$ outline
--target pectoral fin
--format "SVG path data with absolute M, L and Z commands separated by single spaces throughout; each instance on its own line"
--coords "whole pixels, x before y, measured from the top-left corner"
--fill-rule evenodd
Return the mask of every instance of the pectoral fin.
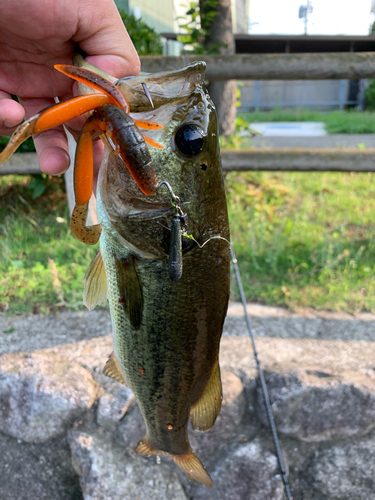
M 99 249 L 96 253 L 87 270 L 85 275 L 84 282 L 83 302 L 89 310 L 93 309 L 99 304 L 105 304 L 107 297 L 107 283 L 103 260 Z
M 217 361 L 214 367 L 209 381 L 201 398 L 191 407 L 190 416 L 193 429 L 200 431 L 206 431 L 212 428 L 219 413 L 221 408 L 222 398 L 222 391 L 219 362 Z
M 118 282 L 119 297 L 118 302 L 122 303 L 126 314 L 131 324 L 135 330 L 139 329 L 142 321 L 143 307 L 143 297 L 141 283 L 138 273 L 136 263 L 133 257 L 130 257 L 125 259 L 120 259 L 116 258 L 116 263 Z
M 116 360 L 113 352 L 112 352 L 105 365 L 103 369 L 103 374 L 127 386 L 127 384 L 121 372 L 118 364 Z

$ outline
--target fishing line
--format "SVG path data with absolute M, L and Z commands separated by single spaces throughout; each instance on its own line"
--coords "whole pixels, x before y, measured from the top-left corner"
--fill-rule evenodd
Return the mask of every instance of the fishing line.
M 283 482 L 287 500 L 292 500 L 286 469 L 281 449 L 276 427 L 273 415 L 268 391 L 259 359 L 252 328 L 247 310 L 246 301 L 236 256 L 232 244 L 230 248 L 232 262 L 243 308 L 248 331 L 250 337 L 261 384 L 268 419 L 272 433 L 278 462 Z

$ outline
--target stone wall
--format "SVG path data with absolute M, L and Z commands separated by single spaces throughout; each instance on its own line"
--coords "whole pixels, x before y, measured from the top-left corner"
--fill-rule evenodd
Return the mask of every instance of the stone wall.
M 107 335 L 27 353 L 6 353 L 0 359 L 0 500 L 52 499 L 57 500 L 125 500 L 130 499 L 211 500 L 283 500 L 283 487 L 266 418 L 250 343 L 246 337 L 224 335 L 221 347 L 221 363 L 224 393 L 223 408 L 213 429 L 206 433 L 190 432 L 191 444 L 213 478 L 214 488 L 209 490 L 187 480 L 168 458 L 162 456 L 160 465 L 155 458 L 145 459 L 134 456 L 133 448 L 146 431 L 139 410 L 130 390 L 100 373 L 111 349 L 111 337 Z M 351 341 L 264 337 L 256 339 L 260 358 L 264 368 L 276 421 L 287 466 L 294 500 L 375 500 L 375 342 L 368 340 Z

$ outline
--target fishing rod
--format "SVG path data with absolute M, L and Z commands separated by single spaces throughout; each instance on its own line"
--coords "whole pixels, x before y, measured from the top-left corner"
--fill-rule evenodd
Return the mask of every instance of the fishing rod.
M 232 245 L 230 245 L 231 258 L 240 295 L 248 331 L 252 344 L 255 359 L 261 383 L 262 391 L 265 403 L 268 420 L 271 428 L 278 462 L 284 486 L 285 493 L 288 500 L 292 500 L 285 464 L 282 454 L 281 448 L 273 415 L 268 391 L 263 372 L 260 363 L 250 320 L 247 310 L 246 301 L 241 278 L 235 253 Z

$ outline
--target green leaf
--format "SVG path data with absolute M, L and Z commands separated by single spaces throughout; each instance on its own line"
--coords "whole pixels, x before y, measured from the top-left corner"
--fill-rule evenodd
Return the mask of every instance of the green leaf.
M 156 31 L 145 23 L 142 19 L 137 19 L 131 14 L 126 14 L 125 10 L 120 10 L 119 12 L 128 32 L 139 55 L 163 55 L 163 47 L 160 34 L 156 33 Z
M 38 182 L 35 186 L 32 194 L 32 198 L 35 199 L 43 194 L 45 190 L 46 185 L 42 182 Z
M 202 12 L 200 8 L 199 2 L 190 2 L 184 17 L 184 22 L 179 25 L 181 30 L 182 29 L 188 32 L 183 38 L 178 36 L 178 41 L 183 44 L 182 53 L 189 54 L 219 53 L 218 47 L 222 44 L 217 44 L 213 47 L 206 48 L 204 41 L 210 31 L 210 27 L 213 21 L 218 14 L 218 10 L 217 9 L 219 4 L 218 0 L 205 0 Z
M 4 334 L 10 334 L 14 332 L 16 330 L 14 329 L 16 328 L 12 327 L 8 329 L 3 331 Z

